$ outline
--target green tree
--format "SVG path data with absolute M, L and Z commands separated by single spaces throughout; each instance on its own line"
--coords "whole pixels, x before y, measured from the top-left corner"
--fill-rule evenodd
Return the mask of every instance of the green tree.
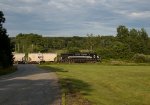
M 148 35 L 145 29 L 143 28 L 139 31 L 140 43 L 142 47 L 142 51 L 140 51 L 144 54 L 148 54 L 148 42 L 149 40 Z
M 116 41 L 116 42 L 113 43 L 112 47 L 112 51 L 114 58 L 115 58 L 119 59 L 117 58 L 122 59 L 127 59 L 131 57 L 132 55 L 131 50 L 130 52 L 129 45 L 127 44 L 125 44 L 121 42 Z
M 9 37 L 8 38 L 7 32 L 5 28 L 3 28 L 3 23 L 5 22 L 5 18 L 3 13 L 4 12 L 0 11 L 0 66 L 4 67 L 3 68 L 7 67 L 12 66 L 13 62 L 12 48 Z
M 92 34 L 87 34 L 87 38 L 85 39 L 87 39 L 85 43 L 86 43 L 86 45 L 87 49 L 91 52 L 93 52 L 93 50 L 96 44 L 96 41 L 97 37 Z
M 16 37 L 16 49 L 15 47 L 16 51 L 17 52 L 21 52 L 19 53 L 26 52 L 37 52 L 42 51 L 40 52 L 45 51 L 46 46 L 45 48 L 46 43 L 45 45 L 44 40 L 41 35 L 31 33 L 29 34 L 18 34 Z
M 137 53 L 135 52 L 139 52 L 140 45 L 139 42 L 140 44 L 139 38 L 140 40 L 139 35 L 138 30 L 137 30 L 133 28 L 131 29 L 130 29 L 129 33 L 128 44 L 131 51 L 132 52 Z
M 126 42 L 129 35 L 129 32 L 127 27 L 122 25 L 120 25 L 117 29 L 117 39 L 118 37 L 119 41 L 124 42 Z

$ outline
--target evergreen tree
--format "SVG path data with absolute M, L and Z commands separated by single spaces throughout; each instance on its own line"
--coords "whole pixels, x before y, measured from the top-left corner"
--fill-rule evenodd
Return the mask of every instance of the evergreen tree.
M 12 48 L 9 37 L 8 38 L 7 32 L 5 28 L 3 28 L 3 23 L 5 22 L 5 18 L 3 13 L 4 12 L 0 11 L 0 66 L 4 68 L 7 67 L 12 66 L 13 62 Z

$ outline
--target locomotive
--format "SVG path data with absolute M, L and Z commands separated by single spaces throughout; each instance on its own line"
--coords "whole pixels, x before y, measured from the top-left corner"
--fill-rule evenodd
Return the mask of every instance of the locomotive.
M 60 58 L 60 62 L 64 62 L 75 63 L 85 63 L 92 62 L 96 62 L 100 61 L 100 57 L 95 53 L 62 53 Z

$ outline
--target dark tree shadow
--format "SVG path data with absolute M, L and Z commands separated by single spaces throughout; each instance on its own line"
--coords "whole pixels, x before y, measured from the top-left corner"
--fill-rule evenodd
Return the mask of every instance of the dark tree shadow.
M 68 78 L 62 78 L 64 79 L 60 79 L 59 82 L 61 85 L 62 92 L 65 94 L 66 104 L 69 105 L 91 105 L 92 103 L 88 100 L 84 98 L 84 96 L 89 95 L 90 95 L 90 93 L 92 90 L 91 85 L 83 81 L 78 79 Z
M 71 105 L 91 105 L 92 103 L 88 101 L 88 100 L 84 98 L 84 96 L 89 95 L 90 95 L 90 93 L 92 90 L 91 85 L 88 83 L 82 80 L 74 78 L 70 78 L 66 77 L 68 78 L 59 78 L 59 83 L 61 87 L 63 95 L 64 93 L 65 95 L 66 103 L 64 104 Z M 41 67 L 48 70 L 50 70 L 52 72 L 68 72 L 68 71 L 63 69 L 63 68 L 52 67 L 44 65 L 44 66 Z
M 68 78 L 62 78 L 64 79 L 60 79 L 59 82 L 64 90 L 64 92 L 68 93 L 72 93 L 70 94 L 80 92 L 85 94 L 88 95 L 89 95 L 89 92 L 92 91 L 91 87 L 92 86 L 87 83 L 83 81 L 78 79 Z
M 41 68 L 49 70 L 52 72 L 68 72 L 68 71 L 61 68 L 53 67 L 47 66 L 45 65 L 43 66 L 44 65 L 40 66 Z

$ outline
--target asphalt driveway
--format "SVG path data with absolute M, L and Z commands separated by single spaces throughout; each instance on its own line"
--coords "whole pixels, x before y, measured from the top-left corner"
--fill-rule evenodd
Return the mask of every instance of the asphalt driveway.
M 38 68 L 34 65 L 25 64 L 23 65 L 18 65 L 18 71 L 12 74 L 0 77 L 0 105 L 61 105 L 60 90 L 58 85 L 58 81 L 56 75 L 52 72 L 44 70 Z

